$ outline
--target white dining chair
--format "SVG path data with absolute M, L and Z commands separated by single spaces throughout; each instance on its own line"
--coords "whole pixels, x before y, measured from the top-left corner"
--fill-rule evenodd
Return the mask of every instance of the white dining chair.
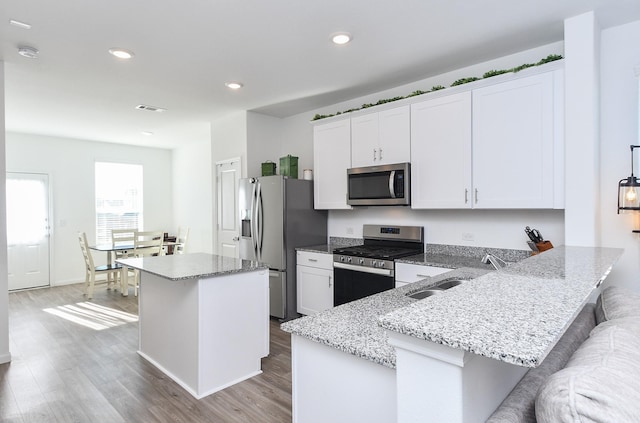
M 190 229 L 189 227 L 184 228 L 178 227 L 178 235 L 176 239 L 176 245 L 173 251 L 174 254 L 185 254 L 186 250 L 186 247 L 189 235 Z
M 121 269 L 121 265 L 110 263 L 105 265 L 95 266 L 93 258 L 87 242 L 86 233 L 82 232 L 78 232 L 78 237 L 85 263 L 85 294 L 89 300 L 93 297 L 94 287 L 96 280 L 96 275 L 102 274 L 106 275 L 107 288 L 109 288 L 111 284 L 115 285 L 118 275 Z
M 134 244 L 133 257 L 142 257 L 159 256 L 164 255 L 163 242 L 164 232 L 160 231 L 136 231 L 134 235 Z M 138 296 L 140 274 L 136 269 L 134 279 L 134 295 Z
M 112 229 L 111 232 L 112 246 L 114 247 L 130 246 L 130 249 L 120 250 L 115 249 L 113 252 L 116 260 L 118 259 L 134 257 L 133 251 L 135 235 L 137 228 L 130 228 L 126 229 Z M 122 292 L 124 288 L 123 283 L 123 275 L 118 274 L 119 282 Z M 134 275 L 132 268 L 129 272 L 133 277 Z

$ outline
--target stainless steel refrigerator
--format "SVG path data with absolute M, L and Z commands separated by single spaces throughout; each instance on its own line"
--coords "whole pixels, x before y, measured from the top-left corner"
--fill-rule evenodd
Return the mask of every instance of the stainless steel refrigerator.
M 297 317 L 296 292 L 296 247 L 327 244 L 327 211 L 313 209 L 313 182 L 308 180 L 291 179 L 280 175 L 262 177 L 241 179 L 239 186 L 239 208 L 241 225 L 240 254 L 241 259 L 255 260 L 269 265 L 270 315 L 285 320 Z

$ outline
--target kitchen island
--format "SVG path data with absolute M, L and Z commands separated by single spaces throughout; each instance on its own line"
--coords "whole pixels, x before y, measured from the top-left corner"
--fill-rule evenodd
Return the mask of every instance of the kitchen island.
M 125 259 L 118 260 L 122 265 L 140 271 L 139 308 L 139 354 L 157 367 L 198 399 L 261 373 L 261 359 L 269 354 L 269 307 L 268 268 L 256 262 L 202 253 Z
M 326 417 L 335 421 L 348 421 L 366 407 L 370 421 L 387 422 L 439 421 L 456 422 L 484 421 L 529 368 L 539 365 L 586 303 L 622 253 L 620 249 L 573 247 L 559 247 L 493 272 L 470 269 L 460 269 L 283 324 L 282 328 L 292 334 L 293 398 L 294 422 L 303 423 L 319 421 Z M 466 271 L 471 280 L 437 295 L 421 300 L 413 300 L 405 295 L 453 276 L 464 278 Z M 340 370 L 328 376 L 327 365 Z M 347 396 L 344 385 L 353 390 Z

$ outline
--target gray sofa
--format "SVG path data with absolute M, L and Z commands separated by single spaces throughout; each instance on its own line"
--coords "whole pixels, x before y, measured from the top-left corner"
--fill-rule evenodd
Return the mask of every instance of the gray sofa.
M 600 295 L 596 304 L 587 304 L 541 365 L 529 371 L 487 421 L 491 423 L 558 422 L 640 422 L 640 295 L 619 287 L 607 287 Z

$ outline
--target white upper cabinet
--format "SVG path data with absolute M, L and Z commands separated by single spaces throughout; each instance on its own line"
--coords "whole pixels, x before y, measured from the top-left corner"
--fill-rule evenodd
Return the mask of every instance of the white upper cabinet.
M 563 169 L 562 108 L 559 100 L 562 96 L 562 71 L 557 70 L 509 80 L 468 91 L 432 99 L 411 105 L 412 208 L 466 208 L 509 209 L 562 208 L 564 195 L 563 186 Z
M 471 145 L 472 141 L 471 124 L 471 91 L 438 98 L 411 105 L 411 158 L 412 208 L 472 208 L 471 196 L 472 178 Z
M 346 201 L 347 193 L 347 176 L 346 172 L 351 163 L 351 151 L 350 147 L 351 133 L 350 119 L 345 119 L 314 126 L 314 205 L 315 209 L 351 209 Z
M 474 189 L 473 196 L 474 208 L 554 208 L 554 76 L 552 72 L 548 72 L 473 90 L 473 179 Z
M 408 105 L 378 112 L 374 112 L 351 119 L 351 142 L 352 154 L 351 167 L 370 166 L 406 162 L 410 161 L 410 109 Z

